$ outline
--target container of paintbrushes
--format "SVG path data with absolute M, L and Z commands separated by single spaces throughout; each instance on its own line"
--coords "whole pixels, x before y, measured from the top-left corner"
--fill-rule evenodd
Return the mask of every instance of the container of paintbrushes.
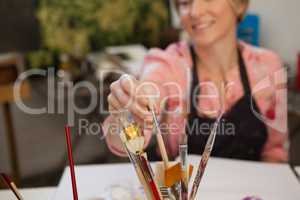
M 189 188 L 184 188 L 184 190 L 180 190 L 179 186 L 180 187 L 182 187 L 182 182 L 186 183 L 185 178 L 183 175 L 183 169 L 180 161 L 175 161 L 169 162 L 169 167 L 166 169 L 163 161 L 159 162 L 155 162 L 155 176 L 159 187 L 162 188 L 170 188 L 177 200 L 178 199 L 187 199 L 185 198 L 179 198 L 178 195 L 180 195 L 182 191 L 187 192 L 185 191 Z M 193 167 L 192 165 L 188 165 L 188 172 L 184 173 L 184 174 L 188 174 L 188 182 L 193 172 Z

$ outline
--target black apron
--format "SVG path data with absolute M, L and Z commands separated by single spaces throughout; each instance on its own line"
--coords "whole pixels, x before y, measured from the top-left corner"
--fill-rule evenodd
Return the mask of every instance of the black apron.
M 234 106 L 223 115 L 221 122 L 218 128 L 214 146 L 212 153 L 212 156 L 256 161 L 261 160 L 262 151 L 268 137 L 266 125 L 259 119 L 255 116 L 252 110 L 252 106 L 257 113 L 260 113 L 259 109 L 254 99 L 252 100 L 251 90 L 245 66 L 240 50 L 238 51 L 239 58 L 239 68 L 241 80 L 244 91 L 244 96 L 240 99 L 237 102 Z M 202 154 L 212 126 L 216 119 L 198 116 L 197 111 L 192 102 L 193 98 L 193 92 L 199 84 L 197 73 L 196 60 L 196 55 L 194 50 L 191 46 L 191 51 L 193 62 L 192 76 L 193 78 L 191 86 L 190 99 L 190 112 L 188 119 L 186 130 L 188 137 L 189 153 L 194 154 Z M 196 94 L 199 95 L 200 91 L 198 90 Z

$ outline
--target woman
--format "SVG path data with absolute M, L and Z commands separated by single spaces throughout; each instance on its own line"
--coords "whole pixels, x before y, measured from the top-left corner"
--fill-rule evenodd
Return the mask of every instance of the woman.
M 166 129 L 168 133 L 165 141 L 169 154 L 173 156 L 177 156 L 180 134 L 188 133 L 189 153 L 202 154 L 212 124 L 220 112 L 224 112 L 212 156 L 251 160 L 261 160 L 273 162 L 285 162 L 289 158 L 284 148 L 287 133 L 286 120 L 285 78 L 280 59 L 273 52 L 263 49 L 257 48 L 237 40 L 236 32 L 239 21 L 243 18 L 248 6 L 248 0 L 177 0 L 176 3 L 181 22 L 183 27 L 191 39 L 191 43 L 180 42 L 169 46 L 166 50 L 152 49 L 146 57 L 138 81 L 127 75 L 123 76 L 111 85 L 111 93 L 108 98 L 111 114 L 105 122 L 104 127 L 109 148 L 118 155 L 125 155 L 114 125 L 118 124 L 117 113 L 125 108 L 131 111 L 136 121 L 143 127 L 147 146 L 151 137 L 151 129 L 143 125 L 151 124 L 152 120 L 148 109 L 149 95 L 157 95 L 156 105 L 157 114 L 165 112 L 163 122 L 168 125 Z

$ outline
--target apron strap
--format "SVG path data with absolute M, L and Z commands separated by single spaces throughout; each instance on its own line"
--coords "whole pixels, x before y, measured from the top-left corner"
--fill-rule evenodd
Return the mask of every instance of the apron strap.
M 197 56 L 194 49 L 193 45 L 189 45 L 192 58 L 192 79 L 191 83 L 190 98 L 190 116 L 191 114 L 195 114 L 197 113 L 197 109 L 194 105 L 193 102 L 193 98 L 194 90 L 199 84 L 199 82 L 197 70 Z M 200 88 L 198 88 L 195 94 L 198 95 L 200 94 Z

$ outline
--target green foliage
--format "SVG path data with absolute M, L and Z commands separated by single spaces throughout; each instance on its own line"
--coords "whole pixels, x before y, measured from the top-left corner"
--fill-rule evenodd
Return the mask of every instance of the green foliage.
M 150 46 L 159 44 L 159 37 L 160 33 L 167 25 L 167 8 L 165 7 L 164 0 L 40 0 L 38 5 L 37 16 L 41 26 L 42 42 L 43 48 L 51 52 L 65 53 L 81 59 L 90 51 L 99 50 L 107 46 L 134 43 L 141 43 Z M 41 57 L 41 51 L 37 56 Z
M 48 51 L 44 50 L 37 50 L 39 51 L 32 52 L 27 54 L 27 58 L 30 63 L 31 68 L 39 68 L 43 66 L 45 66 L 45 67 L 53 65 L 54 62 L 52 53 Z

